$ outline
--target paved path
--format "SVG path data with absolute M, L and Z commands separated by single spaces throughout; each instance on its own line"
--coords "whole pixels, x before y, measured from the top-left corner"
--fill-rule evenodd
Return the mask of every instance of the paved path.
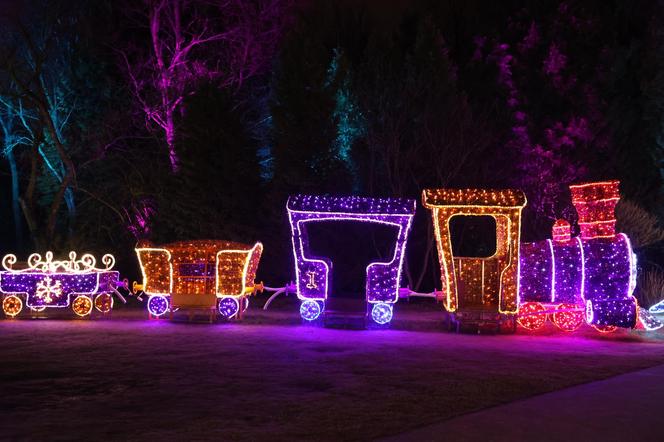
M 383 441 L 511 441 L 640 441 L 664 441 L 664 364 L 655 367 L 573 387 L 465 415 L 389 438 Z

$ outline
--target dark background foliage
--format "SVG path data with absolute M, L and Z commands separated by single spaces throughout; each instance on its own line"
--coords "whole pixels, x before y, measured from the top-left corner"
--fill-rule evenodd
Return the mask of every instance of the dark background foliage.
M 612 178 L 621 179 L 623 197 L 660 220 L 664 218 L 664 26 L 661 2 L 603 1 L 337 1 L 288 1 L 218 2 L 182 1 L 182 21 L 193 30 L 205 29 L 223 37 L 197 46 L 171 75 L 167 89 L 151 61 L 149 13 L 158 3 L 172 6 L 178 2 L 2 1 L 0 85 L 0 118 L 14 126 L 3 126 L 1 251 L 25 256 L 35 250 L 113 252 L 123 273 L 136 278 L 138 271 L 132 247 L 143 238 L 159 243 L 192 238 L 216 238 L 266 244 L 259 277 L 274 286 L 292 279 L 290 241 L 285 205 L 289 193 L 418 197 L 424 187 L 519 187 L 526 192 L 530 204 L 524 214 L 523 239 L 546 239 L 556 218 L 576 219 L 566 186 L 573 182 Z M 429 214 L 419 207 L 410 239 L 404 284 L 426 291 L 439 284 Z M 153 117 L 164 97 L 177 102 L 172 111 L 177 170 L 169 159 L 166 134 Z M 656 266 L 661 242 L 642 246 Z M 49 116 L 65 120 L 55 136 L 48 130 Z M 76 173 L 66 182 L 68 160 Z M 15 114 L 22 109 L 28 121 L 25 125 Z M 351 247 L 350 240 L 339 239 L 339 247 Z M 52 233 L 46 222 L 54 212 Z M 145 102 L 156 103 L 148 114 Z

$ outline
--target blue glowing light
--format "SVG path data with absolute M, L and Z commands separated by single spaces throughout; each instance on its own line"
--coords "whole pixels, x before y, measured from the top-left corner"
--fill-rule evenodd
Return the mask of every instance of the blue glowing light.
M 318 302 L 311 300 L 306 300 L 301 303 L 300 309 L 300 314 L 302 318 L 308 321 L 312 321 L 318 318 L 322 311 L 321 306 Z
M 652 306 L 648 309 L 650 313 L 655 314 L 664 314 L 664 300 L 663 300 L 658 303 Z
M 393 310 L 392 305 L 385 303 L 377 303 L 373 305 L 371 313 L 372 318 L 376 323 L 381 325 L 386 324 L 390 322 L 393 316 Z

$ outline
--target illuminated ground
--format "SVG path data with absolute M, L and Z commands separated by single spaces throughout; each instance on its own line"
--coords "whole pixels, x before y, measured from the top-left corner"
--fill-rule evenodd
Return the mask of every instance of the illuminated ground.
M 286 440 L 291 439 L 358 440 L 393 435 L 466 413 L 550 391 L 664 363 L 664 333 L 648 338 L 636 331 L 604 336 L 588 330 L 572 336 L 548 330 L 538 335 L 485 336 L 448 334 L 439 330 L 439 312 L 423 305 L 400 305 L 394 330 L 340 330 L 300 325 L 293 306 L 287 299 L 276 303 L 276 311 L 264 313 L 254 305 L 246 322 L 229 324 L 190 324 L 143 320 L 142 311 L 119 311 L 114 320 L 26 320 L 0 321 L 0 424 L 4 438 L 46 439 L 50 438 L 172 440 L 197 439 Z

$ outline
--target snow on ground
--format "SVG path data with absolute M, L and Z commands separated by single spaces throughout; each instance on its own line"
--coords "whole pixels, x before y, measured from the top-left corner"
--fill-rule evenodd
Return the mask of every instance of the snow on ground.
M 664 363 L 664 339 L 632 330 L 607 336 L 588 330 L 571 335 L 549 330 L 536 334 L 486 336 L 449 334 L 440 330 L 440 312 L 422 304 L 398 305 L 392 330 L 338 330 L 300 324 L 295 304 L 285 299 L 275 311 L 264 312 L 252 305 L 244 322 L 212 324 L 145 320 L 144 311 L 126 310 L 117 312 L 112 320 L 0 320 L 0 426 L 4 439 L 69 439 L 176 440 L 213 438 L 223 440 L 361 440 L 394 434 L 464 413 L 577 384 Z

